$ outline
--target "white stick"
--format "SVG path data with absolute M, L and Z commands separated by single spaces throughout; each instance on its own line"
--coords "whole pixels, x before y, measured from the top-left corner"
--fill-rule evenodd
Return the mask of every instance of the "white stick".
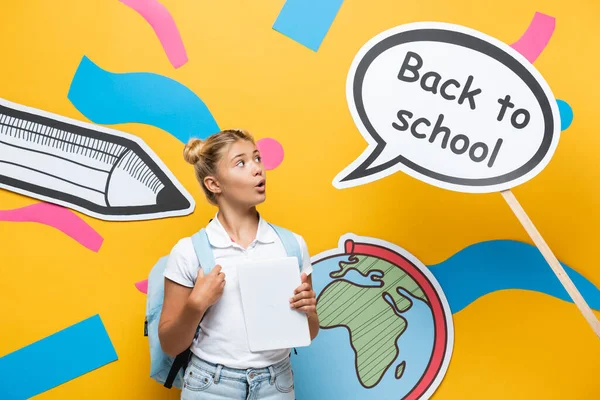
M 600 338 L 600 322 L 595 315 L 567 274 L 558 260 L 540 234 L 510 189 L 500 192 L 540 251 L 545 259 L 568 293 L 598 337 Z

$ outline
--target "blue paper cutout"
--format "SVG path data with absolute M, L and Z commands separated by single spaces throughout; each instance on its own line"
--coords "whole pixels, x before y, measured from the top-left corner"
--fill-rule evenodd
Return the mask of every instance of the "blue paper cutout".
M 12 399 L 24 399 L 32 397 L 116 360 L 117 355 L 100 317 L 96 315 L 0 358 L 0 398 L 5 400 Z
M 116 124 L 132 122 L 142 123 L 163 129 L 185 144 L 192 137 L 204 139 L 220 130 L 210 111 L 201 99 L 183 84 L 164 76 L 152 73 L 139 72 L 133 73 L 112 73 L 104 70 L 92 62 L 88 57 L 84 56 L 73 78 L 68 95 L 69 101 L 85 116 L 93 122 L 99 124 Z
M 535 246 L 520 242 L 507 240 L 495 240 L 472 245 L 462 250 L 443 262 L 429 267 L 442 288 L 450 305 L 452 313 L 457 313 L 479 298 L 495 291 L 510 289 L 519 289 L 535 291 L 550 295 L 566 301 L 573 302 L 570 297 L 539 251 Z M 578 272 L 561 263 L 568 275 L 591 308 L 600 310 L 600 290 Z
M 318 51 L 321 44 L 336 16 L 344 0 L 287 0 L 273 26 L 274 29 L 283 34 L 314 51 Z
M 568 103 L 562 100 L 557 100 L 557 103 L 559 110 L 561 122 L 561 131 L 568 129 L 572 122 L 574 117 L 572 109 Z

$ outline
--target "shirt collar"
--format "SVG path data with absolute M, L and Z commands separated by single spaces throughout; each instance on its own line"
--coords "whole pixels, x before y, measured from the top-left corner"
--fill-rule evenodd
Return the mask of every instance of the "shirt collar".
M 220 222 L 218 218 L 218 211 L 215 216 L 207 226 L 206 231 L 210 244 L 215 247 L 220 248 L 227 248 L 236 245 L 229 236 Z M 272 227 L 265 221 L 259 213 L 259 223 L 255 241 L 262 243 L 273 243 L 276 239 L 276 234 Z

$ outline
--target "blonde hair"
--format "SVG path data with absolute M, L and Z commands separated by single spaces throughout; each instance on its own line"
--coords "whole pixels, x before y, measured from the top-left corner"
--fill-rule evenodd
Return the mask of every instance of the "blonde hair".
M 231 144 L 239 140 L 243 140 L 255 143 L 254 139 L 250 133 L 241 129 L 231 129 L 222 131 L 212 135 L 205 140 L 194 138 L 190 139 L 186 145 L 183 152 L 184 159 L 189 163 L 194 165 L 195 175 L 203 190 L 208 201 L 213 205 L 217 205 L 216 195 L 208 189 L 204 183 L 204 179 L 208 176 L 215 176 L 218 164 Z

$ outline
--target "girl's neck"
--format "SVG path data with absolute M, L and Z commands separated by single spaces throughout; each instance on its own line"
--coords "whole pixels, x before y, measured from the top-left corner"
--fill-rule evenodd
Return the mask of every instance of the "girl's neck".
M 219 221 L 227 233 L 234 242 L 245 248 L 249 246 L 256 238 L 259 221 L 259 216 L 255 206 L 248 209 L 233 208 L 223 204 L 220 205 L 217 217 Z

